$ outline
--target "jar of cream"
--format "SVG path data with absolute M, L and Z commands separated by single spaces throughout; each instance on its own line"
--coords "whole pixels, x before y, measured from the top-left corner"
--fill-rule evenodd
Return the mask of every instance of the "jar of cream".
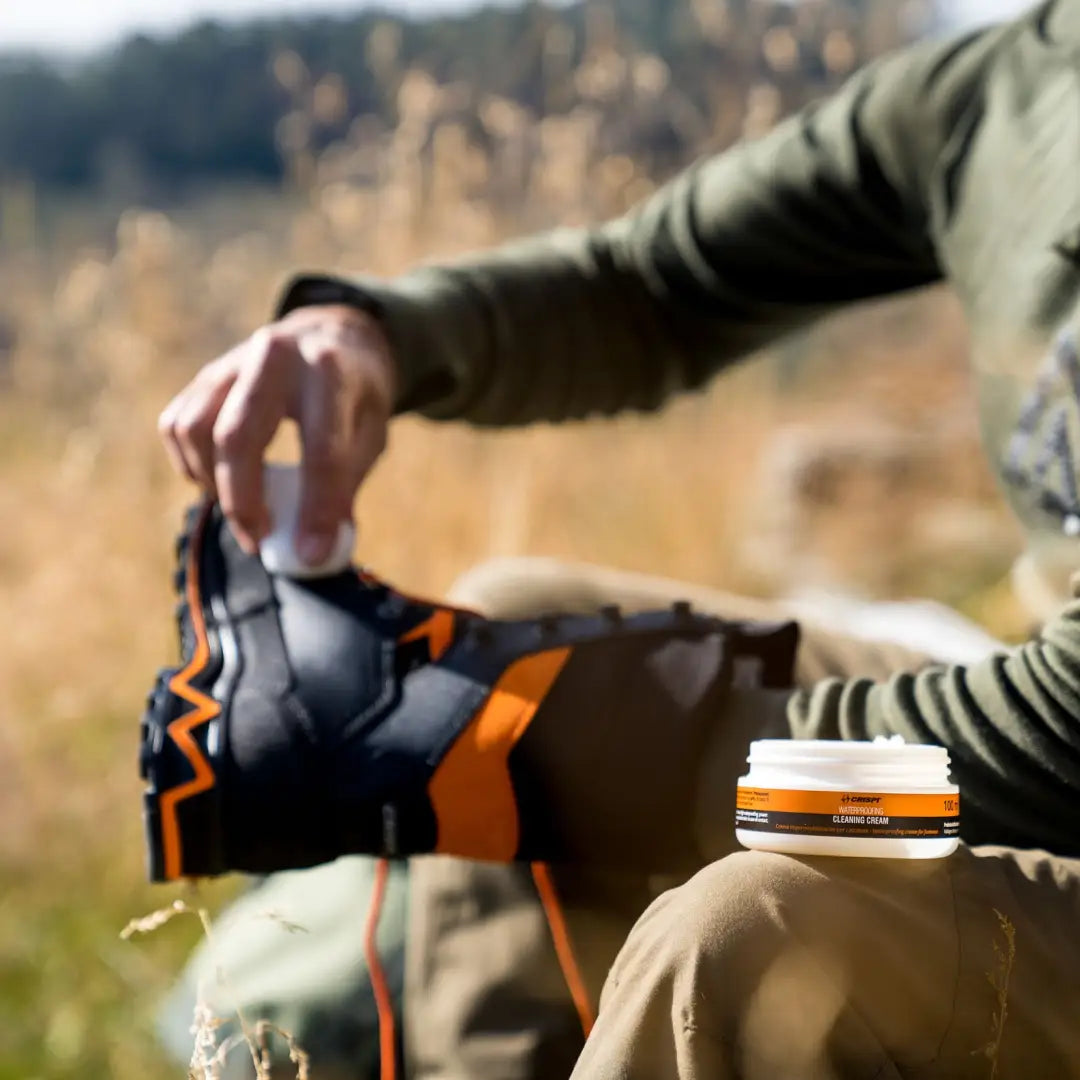
M 871 742 L 800 740 L 758 740 L 750 745 L 749 772 L 737 782 L 736 839 L 747 848 L 795 854 L 917 859 L 942 858 L 952 853 L 959 844 L 959 788 L 949 780 L 949 753 L 942 747 L 907 744 L 898 736 Z

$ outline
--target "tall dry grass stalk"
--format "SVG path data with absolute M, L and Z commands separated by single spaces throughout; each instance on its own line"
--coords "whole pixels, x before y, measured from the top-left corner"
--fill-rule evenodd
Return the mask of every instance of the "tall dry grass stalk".
M 221 1080 L 227 1059 L 234 1050 L 245 1048 L 250 1056 L 257 1080 L 272 1080 L 271 1040 L 275 1035 L 284 1041 L 289 1059 L 296 1067 L 296 1080 L 310 1080 L 310 1062 L 307 1054 L 290 1033 L 266 1020 L 250 1020 L 237 1003 L 234 1014 L 239 1026 L 239 1032 L 225 1039 L 219 1039 L 218 1033 L 227 1019 L 216 1015 L 207 1003 L 204 989 L 200 987 L 196 997 L 192 1027 L 193 1047 L 189 1070 L 189 1080 Z M 179 915 L 191 915 L 197 918 L 213 957 L 214 953 L 214 934 L 208 909 L 202 906 L 193 907 L 178 898 L 169 906 L 129 921 L 120 934 L 121 940 L 128 940 L 137 934 L 153 933 Z M 228 974 L 220 964 L 215 964 L 218 981 L 228 990 Z

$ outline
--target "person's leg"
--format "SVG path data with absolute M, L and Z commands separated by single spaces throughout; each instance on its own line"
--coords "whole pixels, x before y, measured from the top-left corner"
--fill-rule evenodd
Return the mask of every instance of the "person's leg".
M 291 1033 L 309 1056 L 312 1076 L 324 1080 L 374 1080 L 379 1074 L 377 1012 L 364 952 L 365 914 L 373 892 L 375 859 L 352 855 L 306 870 L 280 872 L 257 882 L 215 919 L 213 944 L 204 939 L 187 964 L 183 976 L 163 1006 L 158 1025 L 164 1044 L 180 1064 L 190 1061 L 193 1042 L 191 1026 L 197 1000 L 228 1021 L 217 1033 L 219 1045 L 236 1032 L 235 1011 L 239 1008 L 250 1023 L 264 1019 Z M 402 995 L 408 889 L 407 864 L 393 863 L 382 907 L 378 936 L 380 958 L 396 1008 Z M 242 1047 L 227 1056 L 221 1080 L 253 1080 L 252 1062 Z M 296 1077 L 284 1040 L 274 1039 L 271 1057 L 274 1077 Z
M 552 937 L 529 866 L 491 864 L 444 857 L 411 860 L 411 887 L 404 1008 L 406 1073 L 410 1080 L 537 1080 L 569 1076 L 584 1043 L 584 1031 L 554 949 Z M 558 874 L 557 883 L 579 965 L 594 1009 L 607 972 L 632 925 L 653 897 L 642 879 L 600 874 Z
M 582 1026 L 558 962 L 551 933 L 529 867 L 484 864 L 449 858 L 429 857 L 411 860 L 405 1013 L 408 1072 L 411 1080 L 530 1080 L 568 1075 L 584 1041 Z M 736 619 L 774 619 L 785 616 L 778 606 L 680 582 L 547 559 L 507 559 L 482 565 L 466 574 L 451 591 L 449 601 L 500 618 L 526 618 L 549 612 L 593 612 L 610 603 L 632 611 L 666 606 L 684 598 L 703 611 Z M 639 915 L 658 893 L 680 882 L 670 879 L 637 877 L 558 866 L 552 870 L 586 989 L 594 1006 L 616 954 Z M 929 658 L 902 648 L 838 635 L 804 623 L 796 676 L 804 684 L 831 674 L 880 676 L 924 665 Z
M 830 676 L 884 678 L 901 671 L 915 671 L 937 658 L 881 637 L 858 636 L 821 618 L 813 618 L 800 603 L 797 615 L 783 603 L 742 596 L 717 589 L 662 577 L 540 557 L 495 559 L 471 569 L 455 584 L 449 600 L 503 618 L 526 618 L 549 612 L 591 613 L 613 603 L 630 612 L 665 607 L 677 600 L 686 600 L 705 613 L 733 619 L 760 620 L 795 618 L 800 623 L 801 637 L 795 679 L 804 686 Z
M 950 859 L 923 863 L 886 860 L 800 859 L 760 852 L 740 852 L 719 861 L 655 902 L 633 930 L 607 981 L 596 1026 L 572 1075 L 578 1080 L 772 1080 L 925 1078 L 1060 1077 L 1080 1075 L 1080 1001 L 1075 974 L 1080 957 L 1080 863 L 1035 852 L 962 848 Z

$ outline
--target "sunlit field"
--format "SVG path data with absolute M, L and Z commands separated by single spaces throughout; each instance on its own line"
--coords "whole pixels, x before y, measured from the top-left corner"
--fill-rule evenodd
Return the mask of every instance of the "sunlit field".
M 597 119 L 587 108 L 540 126 L 527 179 L 513 172 L 530 120 L 508 101 L 488 100 L 480 117 L 491 138 L 482 152 L 439 86 L 420 74 L 402 79 L 399 126 L 370 142 L 358 137 L 317 158 L 306 152 L 303 110 L 283 137 L 294 168 L 285 192 L 215 192 L 166 214 L 130 208 L 116 223 L 89 207 L 47 206 L 25 187 L 3 192 L 0 279 L 0 1002 L 0 1078 L 141 1080 L 168 1075 L 153 1032 L 154 1008 L 198 933 L 194 920 L 178 920 L 148 939 L 125 943 L 117 936 L 129 918 L 169 902 L 178 891 L 144 886 L 136 742 L 139 713 L 156 668 L 175 657 L 169 580 L 172 535 L 191 492 L 171 474 L 155 439 L 156 412 L 199 366 L 269 317 L 276 292 L 291 271 L 299 267 L 395 273 L 419 259 L 445 257 L 555 223 L 583 223 L 620 212 L 653 189 L 656 180 L 628 157 L 596 154 Z M 1017 539 L 982 464 L 969 392 L 963 322 L 951 297 L 933 293 L 845 315 L 740 366 L 701 395 L 674 402 L 658 415 L 491 434 L 404 418 L 395 424 L 389 450 L 358 502 L 358 559 L 411 591 L 441 594 L 468 566 L 494 555 L 541 554 L 601 563 L 767 595 L 826 588 L 868 596 L 934 595 L 1007 635 L 1025 629 L 1006 582 Z M 297 57 L 283 57 L 278 77 L 302 88 L 305 75 Z M 329 84 L 304 98 L 318 109 L 339 108 Z M 204 890 L 212 905 L 229 892 L 229 884 Z M 661 74 L 641 70 L 642 93 Z

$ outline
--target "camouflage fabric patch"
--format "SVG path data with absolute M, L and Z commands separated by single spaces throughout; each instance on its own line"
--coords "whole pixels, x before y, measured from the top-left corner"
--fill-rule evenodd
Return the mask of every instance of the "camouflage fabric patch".
M 1039 509 L 1058 518 L 1063 532 L 1070 537 L 1080 535 L 1080 491 L 1078 487 L 1075 445 L 1076 418 L 1080 411 L 1080 356 L 1075 328 L 1068 328 L 1058 335 L 1049 354 L 1041 366 L 1034 386 L 1023 399 L 1017 421 L 1007 445 L 1001 472 L 1005 481 L 1034 498 Z

